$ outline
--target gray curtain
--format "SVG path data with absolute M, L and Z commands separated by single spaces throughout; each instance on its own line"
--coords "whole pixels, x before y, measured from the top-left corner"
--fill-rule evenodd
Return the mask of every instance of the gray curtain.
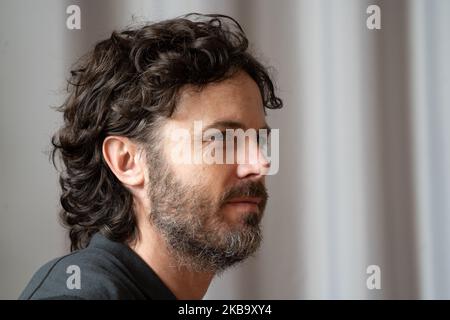
M 280 129 L 280 172 L 268 179 L 270 198 L 264 222 L 264 244 L 256 256 L 215 279 L 205 298 L 369 299 L 450 298 L 450 64 L 450 0 L 377 1 L 354 0 L 214 1 L 39 1 L 8 1 L 1 2 L 0 19 L 0 128 L 1 166 L 0 298 L 16 298 L 35 268 L 68 248 L 62 230 L 56 223 L 57 198 L 58 194 L 56 176 L 42 151 L 48 148 L 48 138 L 57 125 L 58 115 L 47 107 L 63 98 L 59 93 L 71 63 L 98 40 L 108 35 L 112 30 L 140 21 L 166 19 L 190 12 L 217 12 L 231 15 L 241 22 L 251 41 L 253 52 L 272 68 L 286 108 L 269 113 L 268 122 L 272 127 Z M 82 29 L 65 30 L 65 9 L 70 4 L 79 4 L 82 15 Z M 381 30 L 370 30 L 366 27 L 367 7 L 373 3 L 381 7 Z M 368 290 L 366 268 L 371 265 L 379 266 L 381 273 L 381 289 Z

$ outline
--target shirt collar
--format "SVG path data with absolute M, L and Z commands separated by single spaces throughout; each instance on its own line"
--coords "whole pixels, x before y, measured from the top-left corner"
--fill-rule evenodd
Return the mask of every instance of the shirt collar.
M 109 252 L 122 262 L 136 280 L 136 283 L 149 299 L 162 300 L 176 300 L 175 296 L 166 286 L 158 276 L 144 260 L 129 247 L 122 243 L 110 240 L 101 234 L 97 232 L 92 238 L 88 247 L 93 247 L 100 248 Z

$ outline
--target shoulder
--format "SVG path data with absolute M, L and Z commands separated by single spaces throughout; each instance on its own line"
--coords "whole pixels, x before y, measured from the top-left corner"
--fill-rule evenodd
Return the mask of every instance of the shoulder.
M 34 275 L 20 296 L 19 299 L 100 299 L 116 299 L 125 298 L 128 291 L 126 276 L 122 271 L 120 262 L 112 255 L 104 250 L 97 248 L 86 248 L 53 260 L 42 266 Z

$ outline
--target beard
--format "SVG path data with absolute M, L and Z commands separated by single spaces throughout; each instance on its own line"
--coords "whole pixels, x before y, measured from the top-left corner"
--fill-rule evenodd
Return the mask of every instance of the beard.
M 180 268 L 186 268 L 195 272 L 208 272 L 219 273 L 252 255 L 259 247 L 262 240 L 262 234 L 260 224 L 268 197 L 266 189 L 261 181 L 244 181 L 223 191 L 219 197 L 213 197 L 208 187 L 198 183 L 194 184 L 184 183 L 178 179 L 167 163 L 161 159 L 161 151 L 148 160 L 150 169 L 149 182 L 150 180 L 149 195 L 151 203 L 150 221 L 165 240 L 169 253 L 174 259 L 176 266 Z M 236 197 L 260 197 L 261 201 L 258 205 L 258 212 L 250 211 L 239 213 L 239 221 L 232 223 L 228 223 L 222 209 L 228 201 Z

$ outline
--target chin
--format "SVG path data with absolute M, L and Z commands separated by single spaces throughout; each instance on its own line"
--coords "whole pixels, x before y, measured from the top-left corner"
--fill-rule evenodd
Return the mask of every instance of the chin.
M 228 212 L 225 216 L 225 220 L 227 224 L 230 228 L 239 228 L 239 229 L 247 227 L 254 227 L 259 225 L 261 218 L 261 216 L 259 212 L 251 211 L 236 211 L 234 212 Z

